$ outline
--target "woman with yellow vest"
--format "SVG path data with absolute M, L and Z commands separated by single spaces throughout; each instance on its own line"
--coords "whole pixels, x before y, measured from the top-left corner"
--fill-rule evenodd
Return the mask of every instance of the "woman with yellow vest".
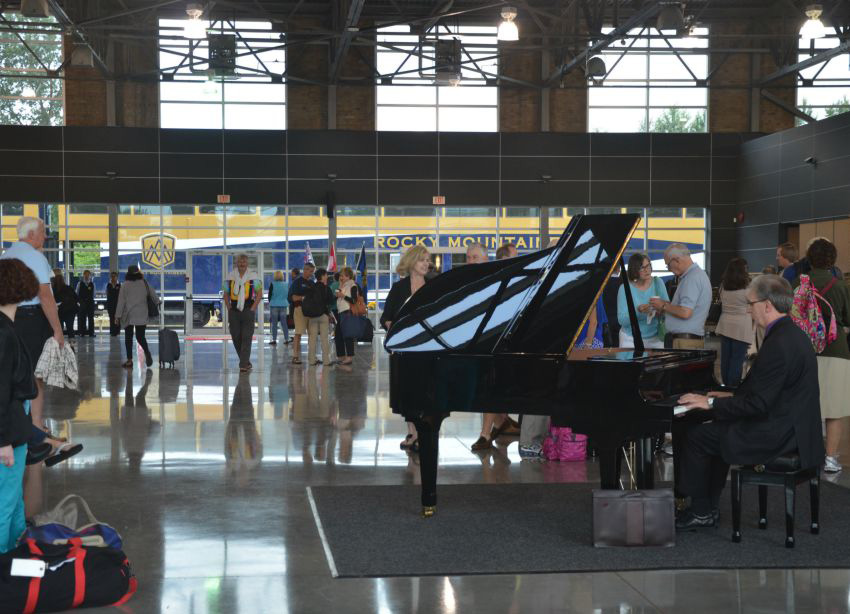
M 252 367 L 250 356 L 255 326 L 256 310 L 262 299 L 262 284 L 258 274 L 248 270 L 248 256 L 241 253 L 236 259 L 236 269 L 232 271 L 224 283 L 222 288 L 225 305 L 228 311 L 229 329 L 233 344 L 239 358 L 240 372 L 248 372 Z

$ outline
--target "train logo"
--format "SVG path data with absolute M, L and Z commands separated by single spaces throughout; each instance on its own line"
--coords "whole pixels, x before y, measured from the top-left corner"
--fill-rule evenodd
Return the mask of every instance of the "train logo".
M 174 263 L 175 257 L 176 237 L 172 235 L 164 233 L 153 233 L 141 236 L 142 256 L 142 261 L 149 266 L 160 269 L 168 266 Z

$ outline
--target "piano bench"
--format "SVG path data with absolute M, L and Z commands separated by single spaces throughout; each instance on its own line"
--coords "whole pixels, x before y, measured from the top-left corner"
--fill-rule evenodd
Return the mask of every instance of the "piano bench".
M 782 486 L 785 491 L 786 533 L 785 547 L 794 548 L 795 500 L 796 487 L 803 482 L 809 481 L 811 506 L 811 523 L 810 530 L 812 534 L 819 534 L 819 484 L 820 466 L 802 469 L 799 454 L 793 453 L 781 456 L 767 465 L 743 466 L 733 467 L 731 473 L 732 516 L 733 526 L 732 541 L 737 543 L 741 541 L 741 501 L 743 484 L 753 484 L 758 486 L 759 502 L 759 529 L 766 529 L 767 487 L 772 486 Z

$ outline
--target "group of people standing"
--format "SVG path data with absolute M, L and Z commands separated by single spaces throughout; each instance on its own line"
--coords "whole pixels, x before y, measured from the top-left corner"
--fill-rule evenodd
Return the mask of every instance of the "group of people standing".
M 307 365 L 348 365 L 353 362 L 360 321 L 351 309 L 361 296 L 352 268 L 344 267 L 335 275 L 323 268 L 316 268 L 312 262 L 306 262 L 302 270 L 296 269 L 291 270 L 291 282 L 286 282 L 282 271 L 276 271 L 267 292 L 270 310 L 271 345 L 277 345 L 278 327 L 282 328 L 285 344 L 292 344 L 292 365 L 301 365 L 301 338 L 307 334 Z M 249 269 L 249 259 L 246 253 L 236 257 L 236 266 L 223 285 L 224 304 L 228 311 L 230 335 L 239 358 L 239 371 L 246 372 L 252 369 L 250 354 L 256 319 L 256 311 L 263 301 L 262 282 L 258 273 Z M 330 336 L 333 329 L 336 349 L 336 361 L 331 355 Z M 289 335 L 290 315 L 294 332 L 291 342 Z M 317 353 L 321 346 L 321 358 Z

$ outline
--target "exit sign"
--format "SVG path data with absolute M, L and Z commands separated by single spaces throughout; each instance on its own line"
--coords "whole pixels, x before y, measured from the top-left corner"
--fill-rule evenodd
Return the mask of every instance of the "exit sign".
M 230 204 L 231 199 L 229 194 L 220 194 L 218 195 L 217 196 L 217 203 L 220 204 Z
M 445 196 L 433 196 L 432 199 L 432 204 L 435 205 L 445 205 L 446 201 Z

